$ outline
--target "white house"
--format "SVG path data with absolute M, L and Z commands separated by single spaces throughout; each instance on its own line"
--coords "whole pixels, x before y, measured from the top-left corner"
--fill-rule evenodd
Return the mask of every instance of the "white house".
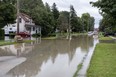
M 28 33 L 28 34 L 32 35 L 37 33 L 41 33 L 41 27 L 36 25 L 35 24 L 31 18 L 31 17 L 23 13 L 20 13 L 19 16 L 19 33 L 22 32 Z M 16 23 L 12 24 L 10 24 L 6 25 L 3 29 L 4 29 L 5 35 L 9 35 L 11 33 L 16 33 L 17 31 L 17 20 L 16 18 Z

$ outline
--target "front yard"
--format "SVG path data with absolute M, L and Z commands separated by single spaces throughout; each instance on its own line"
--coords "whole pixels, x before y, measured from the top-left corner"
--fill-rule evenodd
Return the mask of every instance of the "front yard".
M 90 63 L 90 66 L 87 72 L 87 77 L 116 77 L 116 43 L 100 43 L 96 46 L 95 51 L 93 55 L 92 59 Z M 108 37 L 105 38 L 104 36 L 103 38 L 100 39 L 103 40 L 110 40 L 110 38 Z

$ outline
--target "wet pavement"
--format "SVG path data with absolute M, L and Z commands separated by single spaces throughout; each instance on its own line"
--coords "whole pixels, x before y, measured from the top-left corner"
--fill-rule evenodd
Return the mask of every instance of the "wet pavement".
M 84 77 L 86 73 L 87 68 L 88 68 L 91 57 L 96 44 L 98 43 L 98 39 L 92 37 L 84 36 L 78 36 L 76 37 L 72 37 L 72 39 L 70 40 L 63 38 L 64 39 L 47 40 L 35 39 L 38 40 L 34 43 L 27 43 L 11 45 L 3 46 L 0 47 L 0 77 L 73 77 L 74 74 L 78 68 L 78 65 L 82 63 L 83 64 L 82 69 L 80 69 L 78 73 L 79 77 Z

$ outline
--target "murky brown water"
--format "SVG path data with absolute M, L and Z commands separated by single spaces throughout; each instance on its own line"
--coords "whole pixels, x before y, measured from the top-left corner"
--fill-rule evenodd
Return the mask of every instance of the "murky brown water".
M 83 36 L 79 36 L 77 37 L 72 37 L 72 39 L 71 40 L 65 39 L 48 40 L 44 40 L 38 39 L 37 43 L 20 44 L 3 46 L 0 47 L 0 77 L 73 77 L 74 74 L 78 68 L 77 68 L 80 63 L 83 63 L 82 69 L 78 73 L 80 77 L 85 75 L 89 64 L 90 59 L 96 44 L 98 41 L 97 39 L 93 39 L 93 37 Z

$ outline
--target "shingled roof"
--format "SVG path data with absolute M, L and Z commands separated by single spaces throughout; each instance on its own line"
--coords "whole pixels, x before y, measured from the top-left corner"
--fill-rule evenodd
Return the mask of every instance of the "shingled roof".
M 19 13 L 19 17 L 20 15 L 22 19 L 23 18 L 25 22 L 29 22 L 30 21 L 28 20 L 32 18 L 30 16 L 23 13 Z

